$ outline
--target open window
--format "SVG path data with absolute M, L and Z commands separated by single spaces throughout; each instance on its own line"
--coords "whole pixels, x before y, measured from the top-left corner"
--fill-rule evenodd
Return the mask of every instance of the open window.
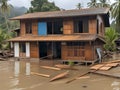
M 32 22 L 25 22 L 25 24 L 26 34 L 32 34 Z
M 63 34 L 63 22 L 61 21 L 56 21 L 52 22 L 47 22 L 47 34 Z
M 88 19 L 83 19 L 79 20 L 75 20 L 74 23 L 74 33 L 88 33 Z
M 25 53 L 26 53 L 26 44 L 24 43 L 20 43 L 20 52 Z

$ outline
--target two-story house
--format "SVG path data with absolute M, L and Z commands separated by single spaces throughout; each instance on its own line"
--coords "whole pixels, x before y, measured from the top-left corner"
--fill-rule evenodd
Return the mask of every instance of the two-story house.
M 107 8 L 87 8 L 89 9 L 71 10 L 60 11 L 44 12 L 39 12 L 26 14 L 12 18 L 12 20 L 19 20 L 20 22 L 20 32 L 19 36 L 9 40 L 11 42 L 14 44 L 14 56 L 17 57 L 35 58 L 46 59 L 54 59 L 67 60 L 88 61 L 94 61 L 96 60 L 98 56 L 97 55 L 96 48 L 101 48 L 101 51 L 104 43 L 104 37 L 105 27 L 109 27 L 109 9 Z

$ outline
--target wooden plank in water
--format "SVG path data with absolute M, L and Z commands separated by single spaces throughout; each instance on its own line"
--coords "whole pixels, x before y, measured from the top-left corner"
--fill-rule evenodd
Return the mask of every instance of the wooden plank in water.
M 31 72 L 32 75 L 36 75 L 45 77 L 49 78 L 50 76 L 51 75 L 44 74 L 33 72 Z
M 50 82 L 63 78 L 67 76 L 68 75 L 68 71 L 65 72 L 57 75 L 51 79 L 50 78 Z
M 105 67 L 101 67 L 99 70 L 107 71 L 108 70 L 113 67 L 109 66 L 111 67 L 107 66 L 103 66 Z
M 81 77 L 76 78 L 78 79 L 87 79 L 91 77 L 89 76 L 83 76 Z
M 90 73 L 101 75 L 109 77 L 116 78 L 120 79 L 120 76 L 118 76 L 111 74 L 100 72 L 92 72 Z
M 54 66 L 60 68 L 62 69 L 66 69 L 71 67 L 69 65 L 65 65 L 59 64 Z
M 90 73 L 89 72 L 89 71 L 81 75 L 75 77 L 71 79 L 64 83 L 66 83 L 67 84 L 78 79 L 79 78 L 84 76 Z
M 63 69 L 74 70 L 79 70 L 76 68 L 69 66 L 71 65 L 66 65 L 59 64 L 55 65 L 55 67 Z
M 99 65 L 95 65 L 90 68 L 91 69 L 97 70 L 98 69 L 104 66 L 104 64 L 97 64 Z
M 113 60 L 111 61 L 106 62 L 108 63 L 119 63 L 120 61 L 120 60 Z
M 61 68 L 57 68 L 48 66 L 41 66 L 41 68 L 49 69 L 53 70 L 57 70 L 57 71 L 61 70 Z
M 109 63 L 104 66 L 107 66 L 114 67 L 120 64 L 118 63 Z

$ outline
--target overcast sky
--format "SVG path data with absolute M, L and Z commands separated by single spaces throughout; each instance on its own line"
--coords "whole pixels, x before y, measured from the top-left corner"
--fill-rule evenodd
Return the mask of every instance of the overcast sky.
M 75 9 L 77 4 L 80 3 L 84 6 L 88 5 L 86 4 L 91 0 L 47 0 L 51 2 L 52 1 L 54 1 L 57 6 L 64 9 Z M 17 7 L 24 6 L 28 8 L 30 7 L 30 4 L 31 0 L 10 0 L 10 3 L 14 6 L 19 6 Z M 112 2 L 115 0 L 110 0 Z

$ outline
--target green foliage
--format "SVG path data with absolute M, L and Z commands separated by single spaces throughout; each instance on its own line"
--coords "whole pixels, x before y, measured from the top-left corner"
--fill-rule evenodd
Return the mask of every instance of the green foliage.
M 82 7 L 81 3 L 78 3 L 77 5 L 77 9 L 81 9 Z
M 115 51 L 116 50 L 116 46 L 115 42 L 118 38 L 118 34 L 119 35 L 113 28 L 107 28 L 105 32 L 105 42 L 104 49 L 107 51 Z
M 74 64 L 74 62 L 73 61 L 69 61 L 68 64 L 69 66 L 73 66 Z
M 118 32 L 120 32 L 120 0 L 115 0 L 115 1 L 111 6 L 111 13 L 112 19 L 115 19 L 115 25 L 117 26 L 115 26 Z
M 4 31 L 0 29 L 0 48 L 1 50 L 8 49 L 9 45 L 9 44 L 6 40 L 10 39 L 11 37 L 11 35 L 10 35 Z
M 88 7 L 93 8 L 94 8 L 98 7 L 97 2 L 97 0 L 89 0 L 91 1 L 87 3 Z
M 60 10 L 59 7 L 56 6 L 54 2 L 48 2 L 48 0 L 32 0 L 31 3 L 32 6 L 29 8 L 28 13 L 37 12 L 50 11 L 55 11 Z
M 104 7 L 110 7 L 109 0 L 92 0 L 86 4 L 89 6 L 87 7 L 91 8 Z

